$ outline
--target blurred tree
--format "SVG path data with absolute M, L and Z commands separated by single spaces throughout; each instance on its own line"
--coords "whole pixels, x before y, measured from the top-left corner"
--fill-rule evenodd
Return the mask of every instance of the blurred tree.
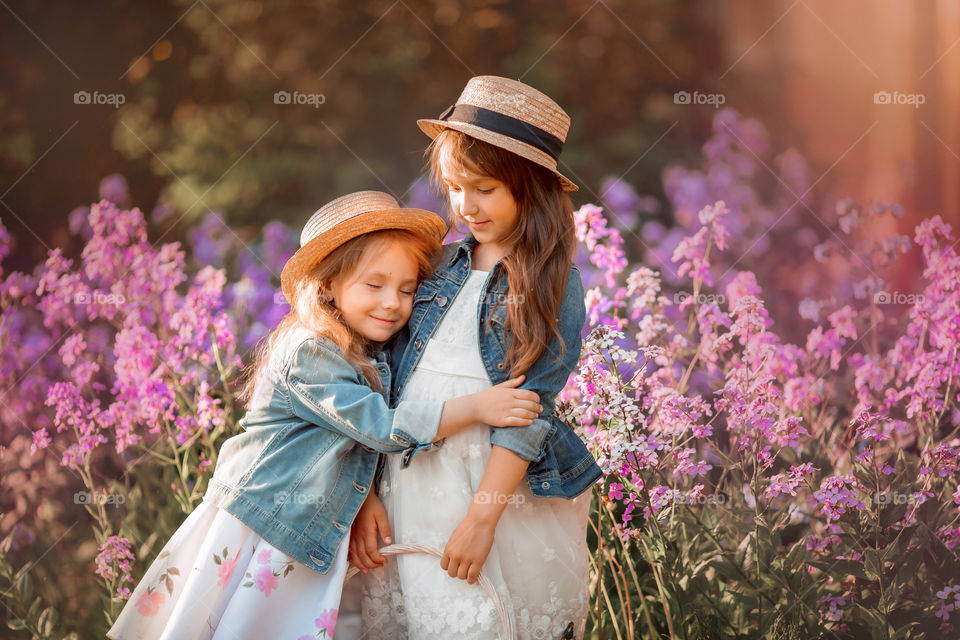
M 434 117 L 455 99 L 471 74 L 497 74 L 521 79 L 553 96 L 571 115 L 574 122 L 562 160 L 584 188 L 577 200 L 597 200 L 600 182 L 605 175 L 622 175 L 641 192 L 661 195 L 660 172 L 667 160 L 696 155 L 697 144 L 707 135 L 712 108 L 674 105 L 673 93 L 680 89 L 708 90 L 718 44 L 709 19 L 693 2 L 568 1 L 563 3 L 490 0 L 386 0 L 358 3 L 234 0 L 181 0 L 149 5 L 116 0 L 108 6 L 84 12 L 68 6 L 56 21 L 34 2 L 14 3 L 5 19 L 16 38 L 0 46 L 5 67 L 16 71 L 3 82 L 13 108 L 31 112 L 26 122 L 4 118 L 4 130 L 29 131 L 33 162 L 74 120 L 81 122 L 55 149 L 16 190 L 18 213 L 43 209 L 54 219 L 34 230 L 47 243 L 72 207 L 92 199 L 96 183 L 107 173 L 122 172 L 129 178 L 134 203 L 150 208 L 156 198 L 170 202 L 183 226 L 214 210 L 235 227 L 282 217 L 295 225 L 328 199 L 357 188 L 384 189 L 401 197 L 422 168 L 426 139 L 414 124 L 418 117 Z M 119 108 L 79 108 L 68 100 L 79 89 L 123 92 L 126 102 Z M 3 162 L 4 184 L 12 184 L 24 163 Z M 41 195 L 42 185 L 68 177 L 70 188 Z M 42 92 L 21 92 L 41 74 L 49 75 Z M 27 26 L 57 52 L 55 57 L 28 31 Z M 290 94 L 290 103 L 276 102 L 277 91 Z M 65 30 L 64 16 L 74 21 L 75 30 Z M 110 33 L 110 47 L 94 46 Z M 11 232 L 26 239 L 14 222 Z M 3 158 L 17 158 L 3 146 Z

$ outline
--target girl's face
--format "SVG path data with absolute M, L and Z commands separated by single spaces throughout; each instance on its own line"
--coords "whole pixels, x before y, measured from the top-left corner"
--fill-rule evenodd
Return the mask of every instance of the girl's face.
M 368 247 L 353 273 L 336 277 L 330 285 L 334 303 L 347 325 L 370 341 L 378 343 L 386 341 L 404 326 L 411 315 L 414 295 L 418 284 L 418 264 L 413 255 L 398 242 L 394 241 L 386 245 L 376 244 Z
M 455 167 L 448 162 L 442 166 L 440 174 L 449 196 L 451 211 L 467 223 L 472 234 L 480 244 L 485 244 L 505 250 L 504 241 L 514 229 L 518 221 L 519 209 L 516 201 L 506 184 L 494 178 L 474 172 L 464 167 Z

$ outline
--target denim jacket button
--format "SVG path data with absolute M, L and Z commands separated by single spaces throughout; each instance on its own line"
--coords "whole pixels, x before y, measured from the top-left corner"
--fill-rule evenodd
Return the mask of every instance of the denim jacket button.
M 550 487 L 550 483 L 545 481 L 540 486 L 544 489 L 549 489 Z
M 499 370 L 503 370 L 505 367 L 505 362 L 499 362 L 496 366 L 497 369 Z
M 422 346 L 422 341 L 421 339 L 417 339 L 414 344 L 415 347 L 418 351 Z
M 359 484 L 353 481 L 353 485 L 356 490 L 361 493 L 365 493 L 366 492 L 366 488 Z
M 436 299 L 439 307 L 444 307 L 446 304 L 448 300 L 446 296 L 440 296 Z

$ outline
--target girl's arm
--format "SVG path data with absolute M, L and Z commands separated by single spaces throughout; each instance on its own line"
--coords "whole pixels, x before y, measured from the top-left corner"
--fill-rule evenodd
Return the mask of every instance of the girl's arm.
M 533 462 L 542 458 L 546 441 L 555 429 L 549 420 L 555 409 L 555 399 L 578 364 L 582 342 L 581 334 L 586 320 L 583 283 L 577 266 L 571 266 L 564 296 L 557 314 L 558 326 L 565 352 L 561 347 L 561 341 L 552 336 L 544 353 L 525 373 L 526 377 L 523 388 L 538 393 L 544 409 L 540 416 L 528 427 L 508 430 L 497 428 L 492 429 L 490 443 L 509 449 L 525 460 Z
M 311 337 L 298 346 L 285 373 L 291 408 L 294 414 L 308 422 L 330 428 L 364 445 L 384 453 L 395 453 L 441 439 L 475 422 L 484 422 L 504 427 L 530 425 L 540 410 L 537 394 L 516 388 L 523 380 L 519 377 L 479 393 L 452 399 L 444 403 L 418 400 L 404 401 L 391 411 L 383 396 L 364 384 L 356 370 L 344 359 L 337 349 Z
M 491 455 L 477 491 L 465 517 L 453 532 L 444 549 L 441 566 L 450 576 L 465 579 L 472 584 L 476 582 L 481 569 L 491 549 L 497 524 L 510 498 L 526 474 L 529 462 L 507 449 L 493 445 Z

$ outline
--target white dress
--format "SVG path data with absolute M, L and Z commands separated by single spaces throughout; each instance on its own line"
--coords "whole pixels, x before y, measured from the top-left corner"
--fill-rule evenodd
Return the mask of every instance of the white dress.
M 333 565 L 327 574 L 320 574 L 283 554 L 228 512 L 204 500 L 183 522 L 148 569 L 108 633 L 110 640 L 232 640 L 274 638 L 286 640 L 312 640 L 333 638 L 347 567 L 348 534 L 338 548 Z
M 524 480 L 513 495 L 504 497 L 507 506 L 498 525 L 494 544 L 482 570 L 496 587 L 522 639 L 581 638 L 588 606 L 589 554 L 585 538 L 591 491 L 572 499 L 534 497 Z M 492 602 L 478 585 L 447 576 L 437 558 L 414 553 L 391 557 L 386 566 L 360 576 L 365 639 L 435 638 L 490 639 L 502 637 L 501 625 Z M 452 436 L 437 450 L 417 453 L 407 469 L 400 469 L 400 456 L 388 456 L 380 493 L 388 513 L 395 542 L 432 544 L 441 549 L 467 512 L 491 454 L 490 426 L 478 423 Z M 406 386 L 403 396 L 444 400 L 490 388 L 491 384 L 480 357 L 478 342 L 478 304 L 488 272 L 473 270 L 432 336 Z

